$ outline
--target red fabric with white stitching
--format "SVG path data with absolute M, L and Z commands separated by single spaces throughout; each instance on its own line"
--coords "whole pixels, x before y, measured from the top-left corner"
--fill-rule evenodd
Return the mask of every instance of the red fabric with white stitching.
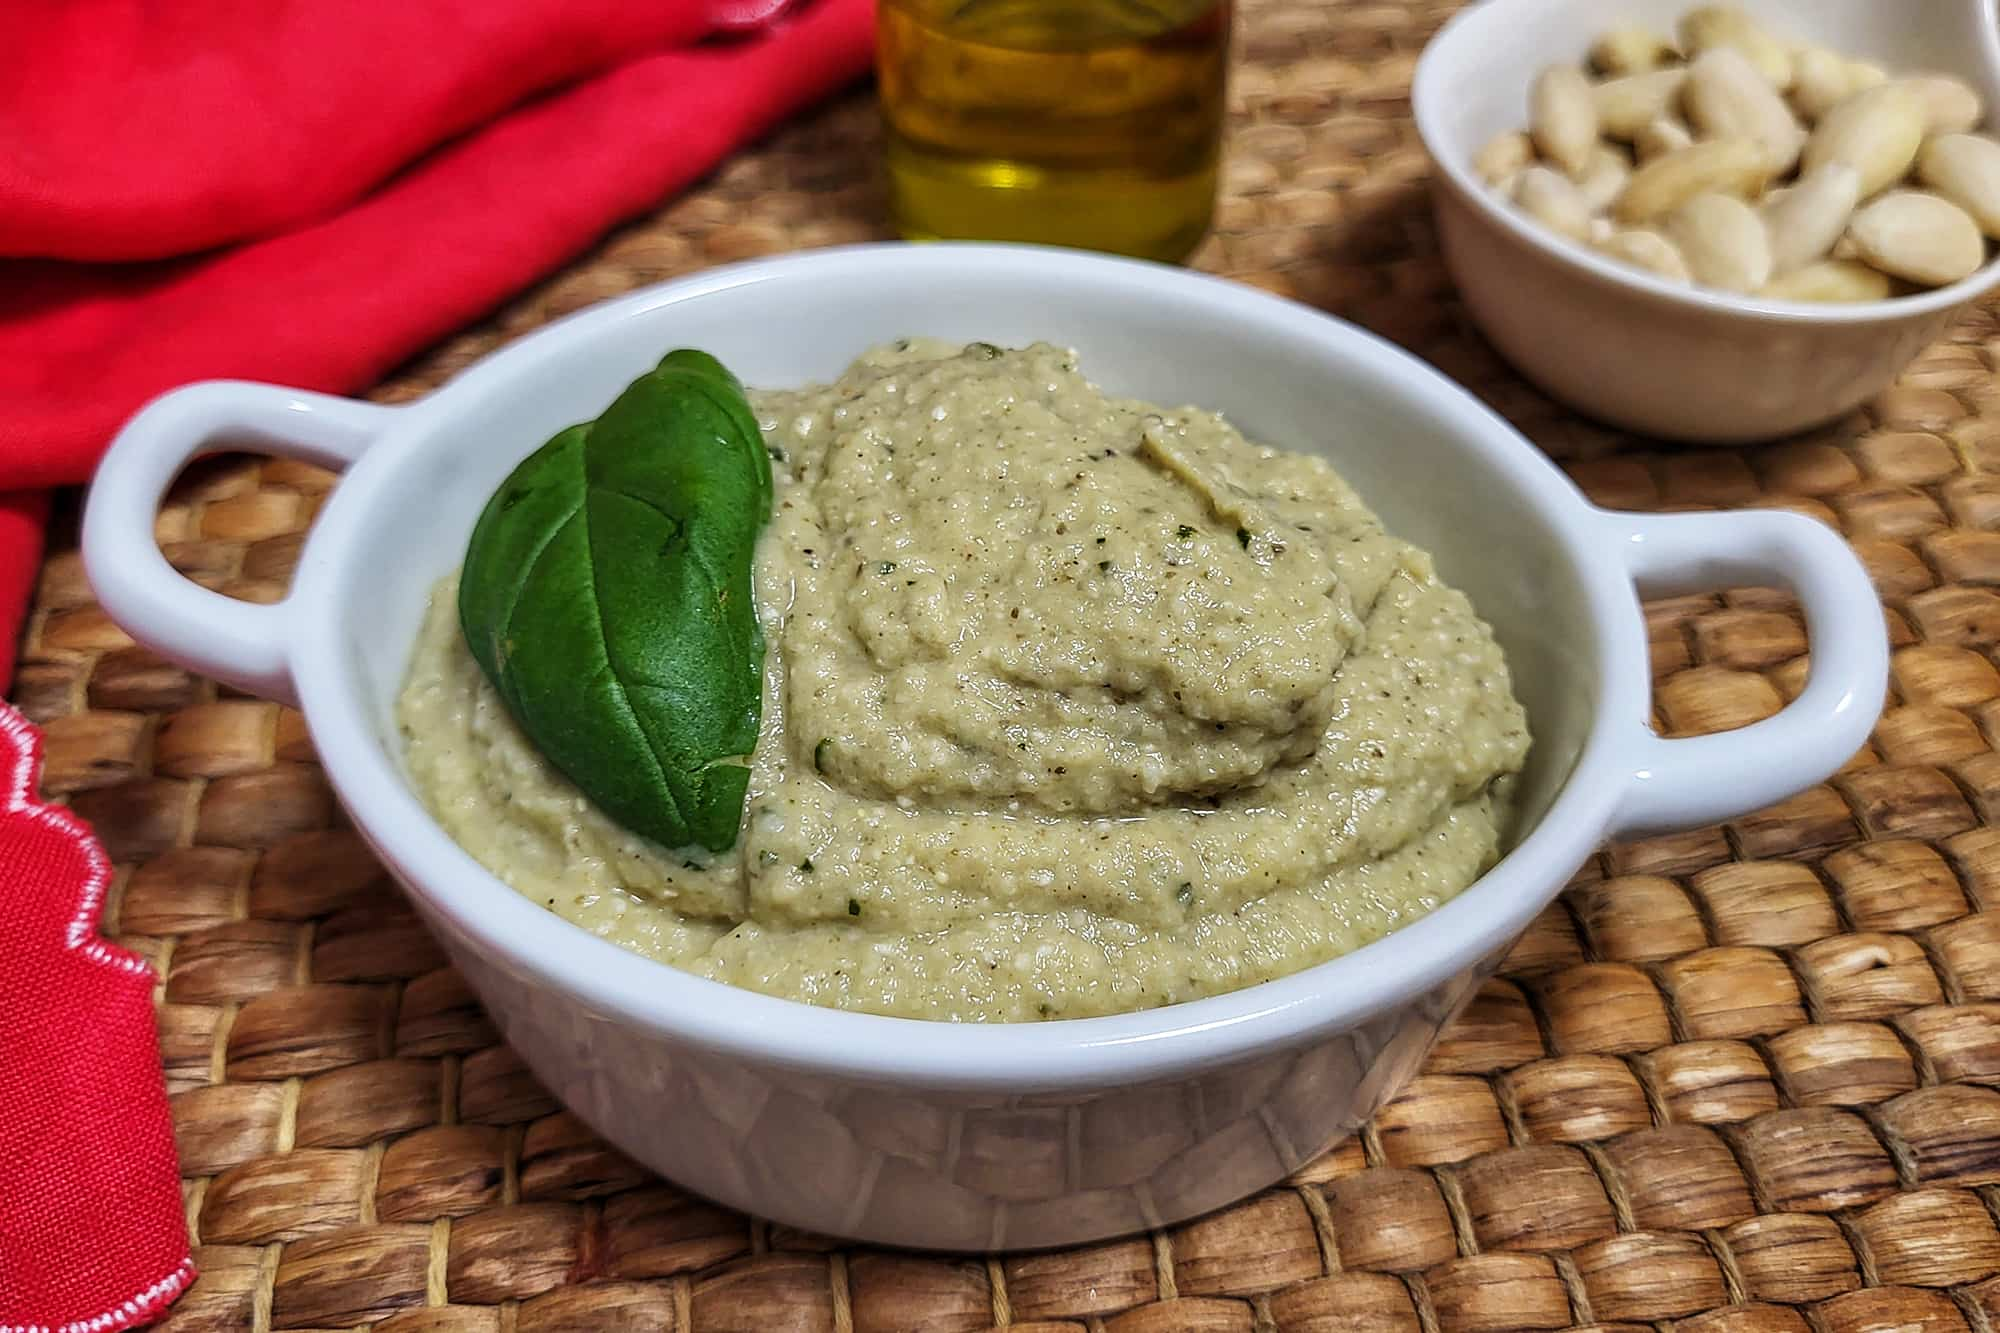
M 160 1067 L 151 994 L 155 976 L 145 960 L 103 942 L 96 930 L 110 866 L 82 820 L 36 798 L 41 736 L 17 711 L 0 704 L 0 883 L 4 883 L 4 912 L 0 912 L 0 1333 L 26 1329 L 116 1329 L 140 1322 L 170 1302 L 192 1278 L 168 1104 Z

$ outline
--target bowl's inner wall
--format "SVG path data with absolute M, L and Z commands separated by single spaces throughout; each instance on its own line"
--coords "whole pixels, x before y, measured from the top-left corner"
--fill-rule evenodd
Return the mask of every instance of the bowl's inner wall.
M 587 324 L 567 346 L 533 343 L 447 389 L 451 408 L 419 438 L 403 441 L 368 485 L 358 477 L 333 500 L 353 502 L 368 571 L 337 586 L 337 617 L 376 738 L 402 771 L 393 706 L 431 587 L 458 563 L 477 514 L 511 468 L 555 431 L 597 413 L 632 379 L 674 346 L 695 345 L 716 354 L 751 386 L 785 386 L 832 378 L 871 344 L 913 334 L 1020 345 L 1039 339 L 1077 348 L 1085 373 L 1111 393 L 1220 410 L 1256 441 L 1326 454 L 1393 530 L 1435 553 L 1443 577 L 1466 591 L 1500 637 L 1536 737 L 1517 839 L 1530 830 L 1566 780 L 1590 731 L 1599 663 L 1581 578 L 1551 530 L 1576 504 L 1565 494 L 1548 495 L 1470 441 L 1506 430 L 1380 343 L 1295 310 L 1273 319 L 1269 303 L 1210 302 L 1141 269 L 1023 281 L 1022 275 L 974 271 L 940 284 L 934 269 L 885 279 L 880 272 L 849 278 L 837 267 L 698 294 Z
M 1699 0 L 1488 0 L 1467 13 L 1428 55 L 1436 81 L 1425 109 L 1436 152 L 1452 152 L 1462 164 L 1494 133 L 1526 127 L 1529 84 L 1542 67 L 1559 62 L 1582 64 L 1594 37 L 1619 25 L 1638 24 L 1671 36 L 1679 17 Z M 1823 44 L 1850 56 L 1874 60 L 1894 72 L 1937 71 L 1964 77 L 1995 103 L 1996 81 L 1981 59 L 1975 0 L 1735 0 L 1781 39 Z

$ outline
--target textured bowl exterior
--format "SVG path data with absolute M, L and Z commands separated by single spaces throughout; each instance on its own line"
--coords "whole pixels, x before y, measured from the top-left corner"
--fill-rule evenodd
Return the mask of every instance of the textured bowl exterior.
M 626 1153 L 697 1193 L 763 1217 L 819 1233 L 902 1247 L 972 1253 L 1072 1245 L 1167 1225 L 1230 1204 L 1288 1175 L 1357 1128 L 1417 1070 L 1437 1035 L 1493 967 L 1458 974 L 1413 1000 L 1345 1031 L 1179 1076 L 1122 1086 L 1048 1092 L 966 1091 L 886 1085 L 749 1061 L 681 1039 L 674 1032 L 593 1012 L 543 978 L 488 956 L 450 920 L 427 910 L 423 914 L 508 1040 L 556 1097 Z

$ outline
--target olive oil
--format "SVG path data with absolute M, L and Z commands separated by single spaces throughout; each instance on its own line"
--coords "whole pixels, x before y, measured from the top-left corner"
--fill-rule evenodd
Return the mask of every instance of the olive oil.
M 898 228 L 909 239 L 979 239 L 1067 245 L 1177 262 L 1192 250 L 1212 220 L 1223 119 L 1232 0 L 880 0 L 878 10 L 878 86 L 886 123 L 891 208 Z

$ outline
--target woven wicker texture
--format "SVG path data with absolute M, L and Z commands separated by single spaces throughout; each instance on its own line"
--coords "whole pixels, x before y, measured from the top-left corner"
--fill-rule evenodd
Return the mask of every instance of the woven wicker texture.
M 202 1277 L 166 1322 L 173 1330 L 378 1327 L 388 1333 L 539 1333 L 543 1330 L 1250 1330 L 1417 1333 L 1673 1325 L 1689 1333 L 1857 1333 L 1890 1328 L 1989 1333 L 2000 1304 L 2000 800 L 2000 332 L 1991 309 L 1973 316 L 1860 415 L 1811 439 L 1746 451 L 1649 452 L 1564 414 L 1513 378 L 1465 325 L 1437 258 L 1405 93 L 1417 50 L 1449 6 L 1251 0 L 1242 16 L 1228 199 L 1197 262 L 1322 305 L 1409 345 L 1497 404 L 1606 505 L 1650 509 L 1786 505 L 1837 526 L 1874 571 L 1895 649 L 1892 699 L 1871 745 L 1831 784 L 1727 826 L 1607 850 L 1537 922 L 1417 1078 L 1364 1132 L 1264 1196 L 1160 1235 L 1059 1253 L 959 1261 L 848 1249 L 688 1198 L 593 1139 L 522 1068 L 338 813 L 295 713 L 218 689 L 133 646 L 95 605 L 67 537 L 49 556 L 15 697 L 49 732 L 46 787 L 93 821 L 120 867 L 106 929 L 158 965 L 160 1027 Z M 384 400 L 414 396 L 507 338 L 603 297 L 714 262 L 879 234 L 874 108 L 864 90 L 793 127 L 377 391 Z M 1771 714 L 1805 677 L 1803 628 L 1787 595 L 1756 589 L 1663 602 L 1650 609 L 1659 727 L 1680 734 L 1726 729 Z M 330 477 L 296 463 L 233 459 L 190 476 L 158 522 L 170 558 L 198 581 L 256 600 L 278 596 Z

